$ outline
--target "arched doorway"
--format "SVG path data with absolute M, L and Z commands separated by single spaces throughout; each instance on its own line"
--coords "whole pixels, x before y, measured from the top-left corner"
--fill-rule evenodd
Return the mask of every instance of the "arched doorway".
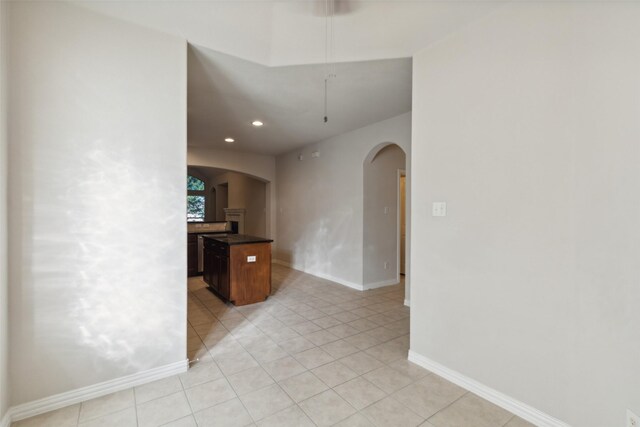
M 406 262 L 406 243 L 402 233 L 406 227 L 406 198 L 404 181 L 406 177 L 406 154 L 401 147 L 393 143 L 383 143 L 371 149 L 363 163 L 363 289 L 370 289 L 403 283 L 403 274 L 407 271 L 402 264 Z

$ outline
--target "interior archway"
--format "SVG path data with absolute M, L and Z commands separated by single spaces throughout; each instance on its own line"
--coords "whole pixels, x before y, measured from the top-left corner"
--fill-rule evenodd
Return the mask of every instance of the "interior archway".
M 402 204 L 407 200 L 401 193 L 404 187 L 401 183 L 401 177 L 406 175 L 406 154 L 400 146 L 391 142 L 386 142 L 377 145 L 368 153 L 363 162 L 363 283 L 364 289 L 369 289 L 398 284 L 404 281 L 400 273 L 404 270 L 408 275 L 408 270 L 401 267 L 400 263 L 407 251 L 401 244 L 403 240 L 401 235 L 402 225 L 407 221 L 400 214 L 407 211 Z
M 188 172 L 205 178 L 207 185 L 207 221 L 226 221 L 225 208 L 241 209 L 245 210 L 244 228 L 243 233 L 264 237 L 268 236 L 267 207 L 267 181 L 245 173 L 221 168 L 188 166 Z

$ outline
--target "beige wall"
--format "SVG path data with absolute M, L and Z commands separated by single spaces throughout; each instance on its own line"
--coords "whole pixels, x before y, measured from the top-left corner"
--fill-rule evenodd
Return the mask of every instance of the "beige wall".
M 366 288 L 377 287 L 397 283 L 399 276 L 398 254 L 399 249 L 398 245 L 400 213 L 398 209 L 399 199 L 399 170 L 405 170 L 405 154 L 398 145 L 389 145 L 370 155 L 363 163 L 364 182 L 363 233 L 363 283 Z
M 262 237 L 266 236 L 266 183 L 245 176 L 244 197 L 244 206 L 246 210 L 246 219 L 245 217 L 246 226 L 245 230 L 247 234 Z
M 266 210 L 265 215 L 266 227 L 264 233 L 259 236 L 274 238 L 276 229 L 276 162 L 274 156 L 215 149 L 211 149 L 196 147 L 189 147 L 187 155 L 189 165 L 209 167 L 233 171 L 253 177 L 265 182 L 265 186 Z M 277 247 L 277 241 L 274 241 L 273 247 Z M 220 203 L 216 210 L 221 211 Z M 218 200 L 220 196 L 218 193 Z
M 640 413 L 640 285 L 640 81 L 640 2 L 514 2 L 414 57 L 412 184 L 412 286 L 411 349 L 415 352 L 577 427 L 625 426 L 625 409 Z M 431 217 L 431 203 L 439 200 L 448 202 L 447 217 Z
M 95 14 L 62 2 L 13 2 L 10 7 L 11 36 L 10 57 L 10 241 L 10 365 L 13 406 L 22 403 L 171 364 L 179 364 L 186 359 L 186 225 L 185 221 L 186 143 L 186 42 L 181 40 Z
M 215 188 L 216 200 L 216 220 L 226 220 L 225 208 L 228 208 L 228 195 L 229 191 L 228 189 L 228 185 L 211 185 Z
M 246 210 L 245 215 L 245 234 L 253 235 L 263 237 L 267 235 L 266 230 L 267 221 L 266 218 L 266 183 L 243 174 L 232 172 L 228 172 L 212 177 L 211 181 L 220 197 L 224 197 L 224 192 L 227 191 L 228 208 L 243 208 Z
M 9 340 L 8 313 L 9 309 L 8 298 L 8 282 L 7 243 L 8 239 L 7 230 L 7 192 L 8 174 L 7 153 L 8 147 L 7 112 L 7 76 L 8 20 L 8 3 L 0 1 L 0 425 L 9 407 L 8 353 L 9 349 Z
M 299 269 L 357 288 L 363 288 L 363 162 L 372 149 L 388 142 L 397 143 L 410 157 L 411 149 L 411 114 L 407 113 L 288 153 L 277 157 L 278 205 L 278 220 L 277 247 L 274 258 L 290 264 Z M 312 157 L 312 151 L 318 151 L 320 155 L 316 158 Z M 411 184 L 410 171 L 407 171 L 409 188 Z M 297 160 L 302 153 L 303 161 Z

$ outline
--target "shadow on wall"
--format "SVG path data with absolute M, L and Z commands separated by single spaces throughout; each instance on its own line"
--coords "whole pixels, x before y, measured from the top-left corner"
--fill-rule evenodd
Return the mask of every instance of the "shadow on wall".
M 331 275 L 335 268 L 331 261 L 340 256 L 343 250 L 344 239 L 353 223 L 354 212 L 351 208 L 347 207 L 333 207 L 334 212 L 330 221 L 325 218 L 305 225 L 302 236 L 295 241 L 293 253 L 292 266 L 308 273 L 344 284 L 348 286 L 359 288 L 359 284 L 349 282 Z
M 399 283 L 401 270 L 399 265 L 401 257 L 400 236 L 401 213 L 405 210 L 401 208 L 400 185 L 400 176 L 404 174 L 406 163 L 406 154 L 397 144 L 387 142 L 379 145 L 370 151 L 363 163 L 363 286 L 367 289 Z

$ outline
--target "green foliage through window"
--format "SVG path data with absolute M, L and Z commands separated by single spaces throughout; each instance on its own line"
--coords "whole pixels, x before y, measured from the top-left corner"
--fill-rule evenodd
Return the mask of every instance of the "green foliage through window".
M 205 217 L 205 196 L 201 196 L 187 195 L 187 221 L 192 222 L 199 222 L 204 221 Z
M 204 181 L 188 174 L 187 179 L 187 222 L 201 222 L 205 220 L 206 193 L 205 192 L 206 186 Z
M 205 182 L 195 177 L 189 175 L 188 178 L 187 186 L 187 190 L 196 191 L 204 191 L 205 189 Z

